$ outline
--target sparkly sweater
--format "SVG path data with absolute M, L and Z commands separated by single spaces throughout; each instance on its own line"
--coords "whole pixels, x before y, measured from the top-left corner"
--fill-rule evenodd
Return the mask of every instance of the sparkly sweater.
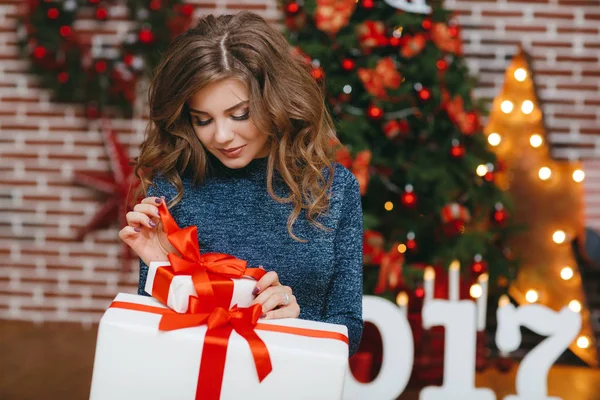
M 281 283 L 291 287 L 301 310 L 299 318 L 346 325 L 349 333 L 350 355 L 354 354 L 359 344 L 363 328 L 362 311 L 362 249 L 363 227 L 361 199 L 357 180 L 350 171 L 338 163 L 334 164 L 334 174 L 329 211 L 317 220 L 332 230 L 327 232 L 309 223 L 303 210 L 293 226 L 294 235 L 309 240 L 305 243 L 298 242 L 289 236 L 286 223 L 292 209 L 292 204 L 280 204 L 271 198 L 266 187 L 267 158 L 255 159 L 242 169 L 229 169 L 210 154 L 210 166 L 208 178 L 196 187 L 185 172 L 182 177 L 184 192 L 182 200 L 169 211 L 180 227 L 197 226 L 201 253 L 212 252 L 226 253 L 247 261 L 249 267 L 263 266 L 267 271 L 273 270 L 277 272 Z M 165 196 L 167 201 L 176 196 L 176 189 L 158 174 L 146 195 L 151 196 Z M 148 267 L 140 260 L 139 294 L 146 295 L 144 289 Z M 285 196 L 289 191 L 281 178 L 274 180 L 274 191 L 279 196 Z

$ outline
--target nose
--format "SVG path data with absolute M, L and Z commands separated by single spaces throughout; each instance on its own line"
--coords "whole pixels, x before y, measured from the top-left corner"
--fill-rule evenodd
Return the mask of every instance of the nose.
M 235 136 L 235 134 L 227 122 L 216 123 L 215 142 L 220 145 L 224 145 L 232 142 Z

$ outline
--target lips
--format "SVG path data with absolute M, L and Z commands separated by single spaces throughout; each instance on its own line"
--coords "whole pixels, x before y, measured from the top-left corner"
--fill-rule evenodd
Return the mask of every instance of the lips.
M 228 153 L 231 153 L 243 147 L 244 146 L 238 146 L 240 147 L 225 149 L 220 149 L 220 151 Z

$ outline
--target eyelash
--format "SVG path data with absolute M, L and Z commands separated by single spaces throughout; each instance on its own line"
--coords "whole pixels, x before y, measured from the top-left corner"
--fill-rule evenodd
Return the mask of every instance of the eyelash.
M 249 111 L 248 111 L 243 115 L 238 117 L 234 116 L 230 117 L 234 120 L 239 121 L 243 121 L 248 119 L 249 117 Z M 197 126 L 205 126 L 209 124 L 212 120 L 202 121 L 201 122 L 198 118 L 194 118 L 194 124 Z

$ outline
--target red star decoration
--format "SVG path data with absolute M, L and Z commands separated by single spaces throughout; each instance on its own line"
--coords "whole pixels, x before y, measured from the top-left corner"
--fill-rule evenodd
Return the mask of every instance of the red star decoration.
M 135 177 L 134 168 L 130 163 L 125 147 L 119 143 L 115 133 L 105 120 L 102 131 L 105 147 L 108 154 L 111 168 L 111 172 L 97 171 L 75 171 L 74 176 L 75 182 L 105 194 L 107 198 L 93 218 L 86 226 L 79 230 L 76 239 L 81 240 L 89 232 L 108 226 L 117 219 L 120 227 L 127 226 L 126 215 L 140 199 L 134 198 L 134 194 L 139 185 L 139 180 Z M 132 256 L 131 248 L 123 242 L 121 255 L 124 260 L 130 260 Z

